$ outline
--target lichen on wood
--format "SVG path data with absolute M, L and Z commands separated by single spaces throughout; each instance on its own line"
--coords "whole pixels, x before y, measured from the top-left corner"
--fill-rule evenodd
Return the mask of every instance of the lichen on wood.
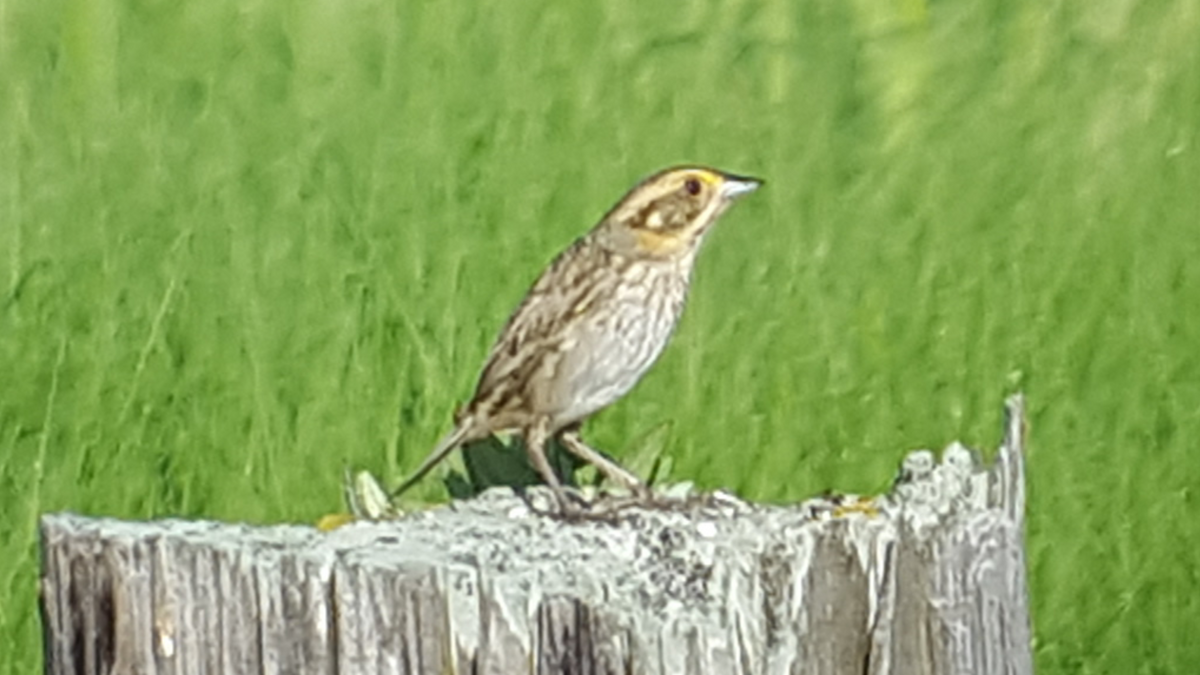
M 42 601 L 48 673 L 164 672 L 371 673 L 1032 673 L 1024 556 L 1023 402 L 1016 396 L 1009 401 L 1003 443 L 992 466 L 982 466 L 976 454 L 955 443 L 937 460 L 925 450 L 906 457 L 892 493 L 878 498 L 826 497 L 786 506 L 757 505 L 720 492 L 615 509 L 602 518 L 566 520 L 543 515 L 511 490 L 493 489 L 479 497 L 386 522 L 357 522 L 326 534 L 302 525 L 265 527 L 186 521 L 128 522 L 57 513 L 42 518 Z M 547 496 L 533 489 L 533 503 Z

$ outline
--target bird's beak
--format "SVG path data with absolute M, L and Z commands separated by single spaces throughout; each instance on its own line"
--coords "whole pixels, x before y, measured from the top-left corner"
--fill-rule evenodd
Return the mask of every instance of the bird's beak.
M 762 185 L 764 181 L 758 179 L 747 177 L 729 175 L 725 175 L 720 189 L 722 197 L 726 200 L 733 200 L 756 190 Z

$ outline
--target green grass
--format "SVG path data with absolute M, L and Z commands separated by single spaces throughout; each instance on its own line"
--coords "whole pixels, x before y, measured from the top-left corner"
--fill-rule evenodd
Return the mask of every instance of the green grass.
M 339 478 L 346 463 L 398 478 L 427 452 L 469 390 L 493 335 L 541 267 L 644 173 L 689 160 L 765 177 L 769 187 L 736 208 L 707 243 L 682 329 L 663 360 L 633 394 L 590 424 L 589 439 L 618 455 L 664 423 L 676 475 L 765 500 L 796 500 L 827 488 L 868 493 L 886 488 L 905 449 L 962 441 L 993 448 L 1004 394 L 1024 389 L 1031 404 L 1029 544 L 1037 661 L 1041 673 L 1178 673 L 1200 661 L 1200 459 L 1200 30 L 1200 2 L 990 0 L 866 2 L 589 3 L 223 2 L 16 1 L 0 3 L 0 519 L 0 672 L 29 673 L 39 667 L 36 516 L 62 509 L 134 519 L 173 515 L 266 522 L 307 521 L 339 508 Z M 433 499 L 442 489 L 429 480 L 420 493 Z

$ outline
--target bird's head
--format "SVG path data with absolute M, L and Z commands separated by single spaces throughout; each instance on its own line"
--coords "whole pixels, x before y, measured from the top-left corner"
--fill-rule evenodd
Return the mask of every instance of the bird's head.
M 675 258 L 693 252 L 708 230 L 735 199 L 755 190 L 762 184 L 760 180 L 732 175 L 709 168 L 689 166 L 667 169 L 647 178 L 634 187 L 605 217 L 594 233 L 604 245 L 619 253 L 640 257 Z

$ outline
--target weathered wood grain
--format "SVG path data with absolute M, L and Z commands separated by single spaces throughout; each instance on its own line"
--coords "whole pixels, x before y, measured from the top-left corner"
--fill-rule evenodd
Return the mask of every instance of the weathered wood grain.
M 1010 399 L 1004 440 L 993 466 L 981 467 L 971 451 L 953 444 L 939 462 L 926 450 L 907 456 L 892 494 L 870 501 L 819 499 L 792 506 L 753 505 L 721 494 L 649 508 L 627 508 L 606 521 L 570 523 L 532 513 L 526 502 L 505 490 L 391 522 L 359 522 L 327 534 L 301 526 L 264 527 L 183 521 L 140 523 L 57 514 L 42 519 L 42 601 L 48 674 L 147 673 L 692 673 L 1019 674 L 1032 672 L 1024 553 L 1023 404 Z

